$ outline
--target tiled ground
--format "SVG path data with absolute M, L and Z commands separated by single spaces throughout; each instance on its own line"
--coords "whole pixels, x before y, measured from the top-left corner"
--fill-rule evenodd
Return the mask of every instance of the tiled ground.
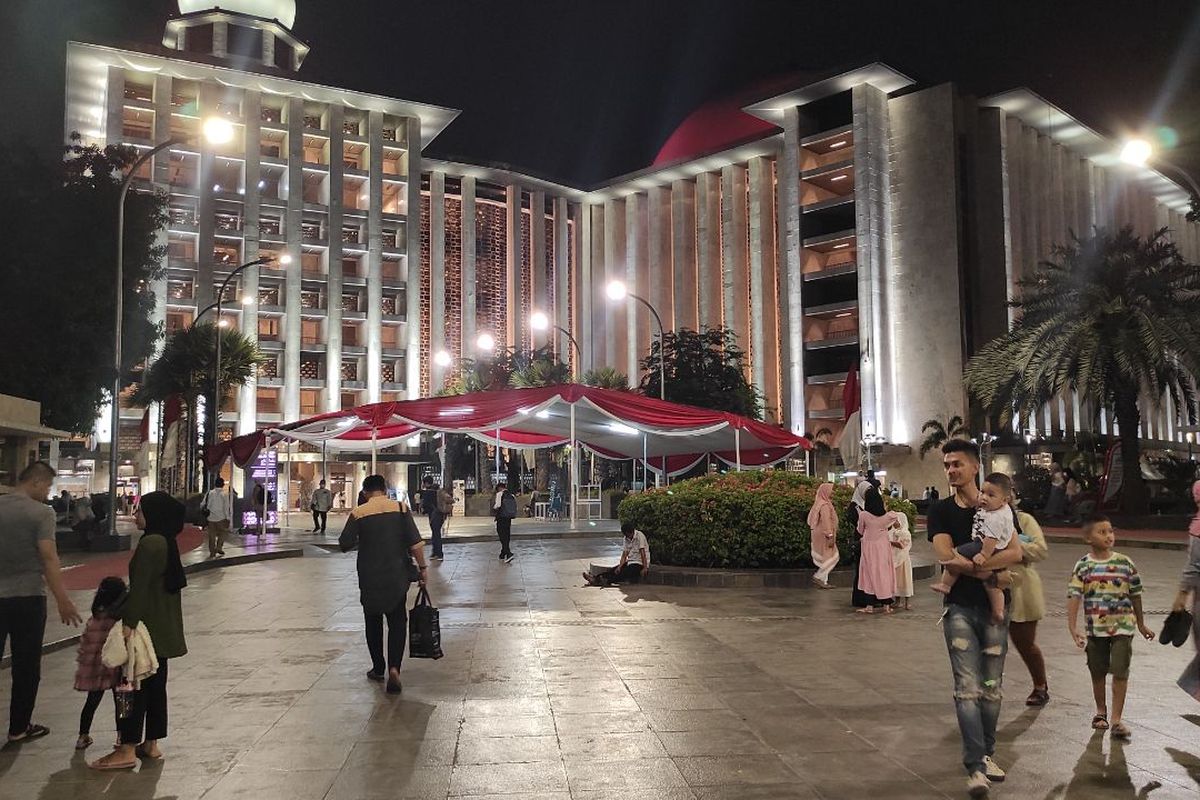
M 514 564 L 498 564 L 493 544 L 453 544 L 433 577 L 431 591 L 442 611 L 444 660 L 406 663 L 403 697 L 387 697 L 368 681 L 352 557 L 329 555 L 244 566 L 193 576 L 185 596 L 190 655 L 171 664 L 171 728 L 164 761 L 124 774 L 92 774 L 71 748 L 81 696 L 70 689 L 74 653 L 47 655 L 37 719 L 55 729 L 51 737 L 0 753 L 0 798 L 279 799 L 518 797 L 540 800 L 627 798 L 936 798 L 964 796 L 948 669 L 932 594 L 922 585 L 913 613 L 867 619 L 848 613 L 846 593 L 809 590 L 581 589 L 578 571 L 611 541 L 521 542 Z M 1195 798 L 1200 790 L 1200 708 L 1173 685 L 1191 651 L 1138 643 L 1128 715 L 1135 739 L 1123 747 L 1089 731 L 1090 691 L 1081 656 L 1066 636 L 1061 602 L 1055 599 L 1041 636 L 1050 663 L 1053 704 L 1038 713 L 1023 709 L 1029 676 L 1012 653 L 998 759 L 1011 776 L 993 795 L 1012 798 Z M 1148 609 L 1167 606 L 1183 553 L 1131 549 L 1148 581 Z M 1057 544 L 1043 572 L 1054 599 L 1079 548 Z M 105 751 L 111 725 L 98 724 L 92 759 Z M 8 705 L 8 675 L 0 672 L 0 706 Z

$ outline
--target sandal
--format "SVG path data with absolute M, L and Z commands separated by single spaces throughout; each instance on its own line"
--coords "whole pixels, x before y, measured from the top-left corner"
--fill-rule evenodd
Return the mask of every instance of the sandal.
M 135 749 L 135 754 L 139 759 L 143 759 L 155 761 L 162 760 L 164 755 L 160 752 L 156 755 L 150 754 L 142 745 L 138 745 Z
M 86 734 L 79 736 L 75 745 L 75 750 L 83 750 L 85 749 L 94 743 L 93 738 Z
M 1096 713 L 1092 719 L 1091 726 L 1093 730 L 1109 730 L 1109 725 L 1106 714 Z
M 49 727 L 35 724 L 30 724 L 23 733 L 15 735 L 8 735 L 8 743 L 19 743 L 43 737 L 50 733 Z
M 1123 741 L 1129 741 L 1132 737 L 1132 732 L 1123 722 L 1119 722 L 1112 726 L 1110 733 L 1111 737 Z
M 99 771 L 109 771 L 131 769 L 137 766 L 138 762 L 136 758 L 127 762 L 120 762 L 111 759 L 118 754 L 115 751 L 102 758 L 88 764 L 89 768 Z
M 1032 707 L 1042 707 L 1048 704 L 1050 697 L 1048 689 L 1039 689 L 1035 688 L 1026 699 L 1025 705 Z

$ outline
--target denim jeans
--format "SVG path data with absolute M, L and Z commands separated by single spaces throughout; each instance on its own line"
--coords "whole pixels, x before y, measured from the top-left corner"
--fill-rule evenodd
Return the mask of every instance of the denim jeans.
M 995 734 L 1001 706 L 1001 693 L 1004 663 L 1007 650 L 1009 617 L 1008 609 L 1003 624 L 992 624 L 990 608 L 950 604 L 946 608 L 943 624 L 943 631 L 954 677 L 956 710 L 963 747 L 963 762 L 968 774 L 983 770 L 983 757 L 994 754 Z
M 443 513 L 435 509 L 428 513 L 428 517 L 431 530 L 432 552 L 432 556 L 437 557 L 443 557 L 442 534 L 442 530 L 446 517 Z

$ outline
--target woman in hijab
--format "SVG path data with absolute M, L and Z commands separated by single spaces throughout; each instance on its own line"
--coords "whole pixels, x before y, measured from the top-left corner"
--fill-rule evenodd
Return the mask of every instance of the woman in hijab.
M 832 502 L 833 484 L 824 482 L 818 489 L 807 519 L 810 528 L 811 540 L 811 555 L 816 571 L 813 582 L 822 589 L 832 588 L 828 581 L 828 577 L 839 561 L 839 554 L 835 538 L 838 525 L 838 518 Z
M 864 510 L 859 514 L 857 530 L 862 537 L 859 562 L 859 591 L 867 604 L 858 609 L 858 613 L 873 613 L 876 607 L 882 607 L 887 613 L 891 613 L 895 592 L 895 571 L 892 554 L 891 531 L 897 526 L 896 513 L 887 511 L 878 488 L 871 486 L 866 493 Z
M 108 755 L 91 764 L 94 769 L 109 770 L 131 768 L 141 759 L 158 760 L 163 757 L 157 741 L 167 736 L 167 691 L 168 660 L 182 656 L 187 653 L 179 592 L 187 584 L 176 538 L 184 525 L 185 506 L 165 492 L 157 491 L 143 496 L 136 518 L 137 527 L 144 532 L 129 563 L 129 593 L 122 614 L 125 635 L 129 636 L 139 623 L 145 623 L 159 663 L 158 671 L 141 682 L 141 688 L 133 693 L 131 713 L 119 721 L 120 744 Z
M 847 520 L 858 536 L 858 518 L 865 508 L 867 492 L 873 487 L 872 483 L 864 479 L 857 484 L 850 503 L 846 511 Z M 857 609 L 862 609 L 871 605 L 868 596 L 859 589 L 861 569 L 861 542 L 860 544 L 860 557 L 856 565 L 852 594 L 852 605 Z

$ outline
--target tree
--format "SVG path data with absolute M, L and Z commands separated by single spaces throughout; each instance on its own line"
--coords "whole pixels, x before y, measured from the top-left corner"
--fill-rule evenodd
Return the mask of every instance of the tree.
M 569 366 L 559 361 L 549 349 L 544 348 L 535 352 L 533 358 L 517 365 L 510 374 L 509 383 L 513 388 L 523 388 L 552 386 L 571 382 L 571 371 Z M 535 453 L 534 488 L 540 492 L 548 492 L 554 455 L 551 448 L 536 448 Z
M 173 332 L 167 339 L 162 352 L 146 371 L 133 396 L 135 402 L 142 405 L 163 401 L 175 394 L 182 396 L 188 422 L 189 448 L 196 429 L 197 401 L 200 396 L 212 397 L 215 393 L 213 370 L 216 359 L 216 335 L 220 331 L 222 349 L 220 382 L 222 389 L 222 405 L 232 389 L 246 384 L 264 359 L 252 341 L 235 328 L 219 328 L 211 323 L 203 323 Z
M 580 377 L 580 383 L 587 386 L 620 391 L 629 391 L 628 376 L 612 367 L 599 367 L 587 371 Z
M 0 341 L 5 342 L 4 368 L 0 372 L 0 392 L 40 401 L 43 424 L 77 433 L 89 433 L 110 393 L 113 380 L 114 270 L 116 246 L 116 213 L 120 176 L 138 156 L 132 148 L 83 146 L 76 140 L 60 162 L 49 162 L 29 149 L 0 147 L 0 174 L 5 175 L 5 189 L 0 195 L 0 215 L 6 226 L 5 257 L 0 265 Z M 151 355 L 160 331 L 152 319 L 154 299 L 147 286 L 163 275 L 164 248 L 156 246 L 156 235 L 167 222 L 165 195 L 131 192 L 126 202 L 124 267 L 123 374 L 127 378 Z
M 946 424 L 935 418 L 928 420 L 923 424 L 921 432 L 926 435 L 920 446 L 919 455 L 922 460 L 930 451 L 940 448 L 946 441 L 956 438 L 966 438 L 970 435 L 962 417 L 956 415 L 950 417 Z
M 733 413 L 761 420 L 763 412 L 763 395 L 746 378 L 745 353 L 736 345 L 737 337 L 733 331 L 724 327 L 706 328 L 700 332 L 685 329 L 666 333 L 661 347 L 665 348 L 666 397 L 669 401 Z M 644 373 L 640 388 L 643 394 L 652 397 L 660 397 L 660 342 L 656 340 L 652 345 L 649 355 L 640 363 Z
M 1126 226 L 1114 234 L 1098 228 L 1092 236 L 1054 248 L 1052 257 L 1020 284 L 1020 295 L 1013 303 L 1020 315 L 1012 330 L 984 346 L 965 368 L 965 384 L 973 396 L 1003 420 L 1039 413 L 1050 400 L 1070 391 L 1109 410 L 1120 431 L 1120 450 L 1123 464 L 1122 507 L 1127 513 L 1145 513 L 1149 500 L 1141 471 L 1138 432 L 1144 401 L 1156 404 L 1168 396 L 1193 424 L 1198 409 L 1191 376 L 1200 375 L 1200 268 L 1185 262 L 1163 228 L 1143 239 Z

